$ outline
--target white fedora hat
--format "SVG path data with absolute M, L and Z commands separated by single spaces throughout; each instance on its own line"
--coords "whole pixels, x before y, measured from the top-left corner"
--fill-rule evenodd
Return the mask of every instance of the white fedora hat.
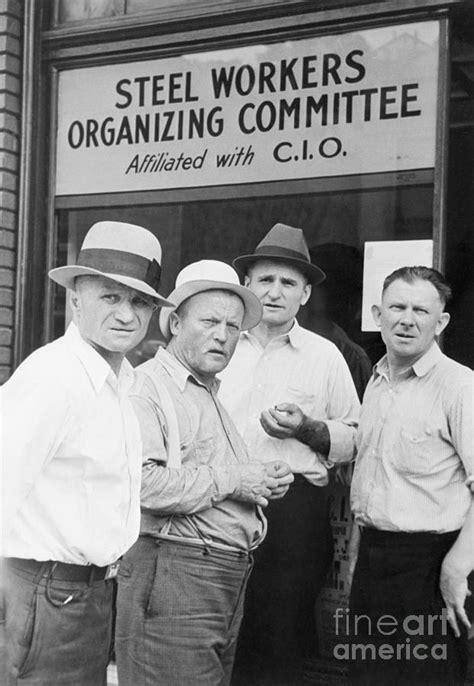
M 190 264 L 182 269 L 177 276 L 175 288 L 169 296 L 177 308 L 187 299 L 199 293 L 212 290 L 222 290 L 229 291 L 240 297 L 243 302 L 245 310 L 241 329 L 246 330 L 252 328 L 258 324 L 262 316 L 262 307 L 260 302 L 253 292 L 240 284 L 237 272 L 229 265 L 223 262 L 215 260 L 202 260 Z M 169 318 L 172 310 L 161 310 L 159 321 L 161 330 L 167 341 L 170 337 Z
M 86 235 L 75 264 L 51 269 L 48 275 L 51 279 L 65 288 L 73 289 L 75 278 L 82 275 L 96 275 L 105 277 L 153 297 L 161 307 L 173 307 L 174 303 L 167 300 L 158 293 L 161 273 L 161 246 L 158 240 L 149 230 L 136 225 L 114 221 L 102 221 L 93 225 Z

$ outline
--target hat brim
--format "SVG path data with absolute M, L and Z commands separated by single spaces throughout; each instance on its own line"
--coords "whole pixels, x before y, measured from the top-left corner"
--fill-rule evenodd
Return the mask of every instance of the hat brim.
M 258 261 L 272 261 L 279 262 L 293 266 L 303 273 L 308 279 L 311 285 L 316 285 L 322 282 L 326 277 L 325 272 L 315 265 L 300 259 L 278 255 L 266 254 L 253 254 L 236 257 L 231 264 L 243 275 L 247 275 L 248 267 Z
M 211 280 L 195 280 L 184 284 L 176 288 L 169 296 L 177 308 L 186 300 L 194 295 L 211 290 L 220 290 L 229 291 L 237 295 L 243 301 L 244 307 L 244 315 L 241 327 L 241 330 L 247 330 L 256 326 L 261 321 L 263 310 L 259 300 L 254 293 L 244 286 Z M 169 321 L 171 310 L 161 310 L 159 318 L 159 323 L 161 331 L 167 341 L 171 336 L 169 325 Z
M 135 290 L 153 297 L 160 307 L 175 307 L 175 303 L 171 302 L 162 296 L 150 286 L 143 281 L 135 278 L 111 273 L 107 273 L 91 268 L 71 265 L 69 266 L 60 267 L 50 270 L 48 274 L 51 279 L 63 287 L 70 289 L 74 289 L 74 282 L 77 277 L 86 275 L 101 276 L 122 284 L 127 286 Z

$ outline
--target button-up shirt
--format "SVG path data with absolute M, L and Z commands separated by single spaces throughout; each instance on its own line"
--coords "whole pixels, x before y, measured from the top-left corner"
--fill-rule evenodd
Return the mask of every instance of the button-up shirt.
M 250 503 L 235 500 L 230 497 L 240 484 L 240 473 L 232 467 L 249 461 L 245 447 L 232 422 L 216 396 L 218 381 L 206 387 L 173 356 L 164 349 L 159 349 L 154 358 L 136 368 L 137 380 L 132 392 L 132 399 L 142 431 L 144 449 L 141 498 L 142 510 L 141 533 L 156 536 L 167 536 L 190 539 L 202 543 L 247 551 L 253 548 L 262 540 L 264 532 L 264 519 L 259 508 Z M 168 468 L 167 435 L 171 426 L 162 410 L 155 384 L 165 384 L 175 411 L 178 428 L 182 468 Z
M 64 336 L 37 350 L 25 360 L 1 389 L 2 403 L 3 511 L 3 555 L 15 557 L 104 566 L 115 561 L 131 546 L 138 536 L 140 511 L 139 506 L 141 447 L 139 427 L 128 396 L 133 380 L 133 369 L 125 359 L 117 377 L 103 357 L 84 341 L 75 325 L 71 324 Z
M 474 448 L 472 402 L 472 371 L 444 355 L 434 343 L 423 356 L 392 385 L 386 356 L 377 364 L 364 396 L 358 440 L 358 452 L 351 491 L 352 508 L 358 523 L 384 530 L 413 532 L 417 531 L 444 532 L 455 530 L 462 526 L 472 496 L 464 483 L 466 476 L 472 473 Z
M 359 401 L 349 370 L 341 354 L 334 344 L 320 336 L 303 328 L 295 321 L 289 333 L 276 337 L 264 349 L 252 333 L 242 332 L 235 352 L 228 366 L 220 375 L 222 381 L 219 396 L 245 441 L 251 458 L 264 462 L 279 459 L 288 463 L 294 473 L 302 473 L 313 485 L 324 486 L 328 481 L 327 465 L 347 462 L 353 458 L 355 437 L 359 412 Z M 328 456 L 317 454 L 309 447 L 293 438 L 279 439 L 268 436 L 259 422 L 262 411 L 281 403 L 295 403 L 308 417 L 326 422 L 330 437 L 330 450 Z

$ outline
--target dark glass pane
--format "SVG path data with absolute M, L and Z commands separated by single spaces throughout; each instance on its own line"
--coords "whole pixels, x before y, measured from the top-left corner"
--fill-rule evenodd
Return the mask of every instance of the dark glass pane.
M 327 336 L 337 335 L 339 327 L 355 344 L 364 346 L 373 362 L 384 353 L 378 332 L 361 332 L 362 267 L 365 241 L 431 239 L 433 191 L 431 186 L 409 187 L 244 199 L 218 200 L 168 205 L 150 205 L 125 208 L 102 208 L 67 211 L 59 223 L 59 248 L 57 264 L 73 261 L 88 229 L 94 222 L 102 220 L 126 221 L 144 226 L 157 235 L 163 248 L 163 274 L 161 293 L 167 296 L 172 289 L 177 272 L 188 263 L 204 258 L 219 259 L 229 263 L 238 255 L 252 252 L 259 241 L 275 223 L 281 222 L 303 229 L 314 259 L 327 273 L 326 285 L 314 293 L 310 301 L 298 317 L 302 324 Z M 149 328 L 147 340 L 130 358 L 135 362 L 140 361 L 153 352 L 160 338 L 157 316 Z M 64 294 L 58 294 L 55 310 L 55 336 L 64 330 Z

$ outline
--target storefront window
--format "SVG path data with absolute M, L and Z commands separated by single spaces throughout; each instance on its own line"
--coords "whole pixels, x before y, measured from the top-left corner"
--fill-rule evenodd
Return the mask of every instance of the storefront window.
M 365 348 L 373 362 L 381 353 L 380 336 L 361 320 L 364 248 L 368 242 L 433 240 L 440 22 L 424 21 L 281 42 L 233 47 L 223 50 L 65 70 L 59 74 L 56 179 L 58 218 L 58 264 L 74 260 L 87 228 L 100 219 L 115 219 L 143 225 L 158 235 L 164 252 L 162 293 L 171 292 L 178 269 L 199 258 L 218 258 L 230 263 L 235 256 L 250 252 L 277 221 L 303 228 L 315 262 L 328 272 L 327 283 L 316 292 L 300 318 L 311 329 L 325 319 L 342 328 L 351 340 Z M 159 344 L 160 334 L 155 320 L 146 342 L 134 355 L 135 362 L 145 358 Z M 55 295 L 53 334 L 60 335 L 67 320 L 62 294 Z
M 83 22 L 91 19 L 112 17 L 124 14 L 125 8 L 125 0 L 56 0 L 55 4 L 56 20 L 57 24 L 63 24 L 80 21 Z
M 303 228 L 315 262 L 320 264 L 328 275 L 323 304 L 320 295 L 314 294 L 310 304 L 301 312 L 300 321 L 313 330 L 323 315 L 341 327 L 354 342 L 365 347 L 373 361 L 380 353 L 379 335 L 361 332 L 362 265 L 365 241 L 430 239 L 432 235 L 432 215 L 433 193 L 431 184 L 404 187 L 257 198 L 217 200 L 176 204 L 81 209 L 60 212 L 57 265 L 73 261 L 88 229 L 95 221 L 116 220 L 139 224 L 151 230 L 160 240 L 163 250 L 163 269 L 162 292 L 167 295 L 173 288 L 176 275 L 180 268 L 193 261 L 205 258 L 221 259 L 229 263 L 238 255 L 250 253 L 265 234 L 277 221 Z M 161 338 L 156 317 L 151 325 L 146 341 L 131 357 L 133 362 L 138 362 L 154 352 Z M 56 297 L 54 333 L 59 336 L 64 330 L 65 321 L 64 292 L 57 288 Z

